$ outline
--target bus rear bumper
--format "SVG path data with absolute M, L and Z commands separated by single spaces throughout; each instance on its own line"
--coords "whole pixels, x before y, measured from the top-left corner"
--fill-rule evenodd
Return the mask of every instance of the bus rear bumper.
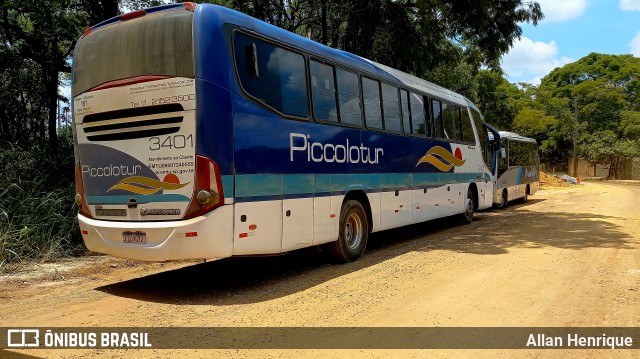
M 78 214 L 78 220 L 84 242 L 89 250 L 122 258 L 145 261 L 167 261 L 171 260 L 223 258 L 231 256 L 233 251 L 233 205 L 225 205 L 203 216 L 187 220 L 160 222 L 124 222 L 97 220 Z M 138 238 L 144 238 L 145 243 L 125 243 L 124 236 L 132 236 Z

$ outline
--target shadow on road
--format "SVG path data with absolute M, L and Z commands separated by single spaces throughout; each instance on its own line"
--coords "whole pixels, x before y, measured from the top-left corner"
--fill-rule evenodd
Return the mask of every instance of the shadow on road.
M 230 305 L 263 302 L 295 293 L 362 269 L 411 252 L 448 251 L 481 255 L 499 255 L 507 253 L 510 248 L 535 248 L 553 247 L 571 250 L 580 250 L 590 248 L 608 248 L 635 249 L 632 240 L 616 225 L 610 222 L 613 217 L 591 214 L 581 214 L 558 212 L 534 212 L 526 210 L 527 202 L 518 210 L 494 210 L 478 214 L 472 225 L 456 226 L 450 218 L 372 234 L 365 255 L 357 262 L 340 265 L 331 264 L 318 248 L 296 251 L 284 256 L 231 258 L 204 263 L 98 287 L 96 290 L 117 296 L 158 303 L 197 305 Z

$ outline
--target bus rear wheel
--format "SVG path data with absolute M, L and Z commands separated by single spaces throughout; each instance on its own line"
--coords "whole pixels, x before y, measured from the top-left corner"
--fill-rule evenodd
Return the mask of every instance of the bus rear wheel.
M 528 201 L 528 197 L 530 189 L 529 185 L 527 185 L 525 191 L 525 193 L 521 200 L 522 203 L 526 203 Z
M 340 214 L 339 233 L 338 241 L 329 244 L 329 250 L 333 257 L 338 261 L 344 263 L 355 261 L 363 255 L 367 244 L 369 229 L 368 219 L 365 210 L 360 202 L 355 200 L 348 200 L 343 203 Z
M 500 202 L 499 203 L 496 207 L 499 209 L 505 209 L 508 203 L 508 197 L 507 190 L 505 189 L 503 189 Z
M 467 193 L 465 201 L 465 211 L 460 215 L 460 219 L 463 224 L 469 224 L 473 221 L 474 211 L 475 211 L 474 196 L 473 191 L 471 187 L 469 187 Z

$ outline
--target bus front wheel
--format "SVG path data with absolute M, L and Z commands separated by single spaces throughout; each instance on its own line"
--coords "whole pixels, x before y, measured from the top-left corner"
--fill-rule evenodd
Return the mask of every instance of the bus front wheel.
M 348 200 L 343 203 L 340 215 L 339 232 L 339 236 L 337 241 L 330 244 L 329 249 L 334 258 L 338 261 L 345 263 L 355 261 L 363 255 L 367 244 L 369 228 L 368 219 L 365 210 L 360 202 L 355 200 Z

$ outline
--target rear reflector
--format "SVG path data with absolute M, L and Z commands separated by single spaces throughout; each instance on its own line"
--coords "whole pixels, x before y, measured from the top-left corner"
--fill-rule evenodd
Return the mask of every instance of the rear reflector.
M 86 235 L 90 233 L 86 230 L 82 230 L 82 234 Z
M 248 237 L 248 233 L 240 233 L 239 236 L 239 238 L 244 238 Z
M 88 27 L 84 32 L 82 36 L 83 38 L 90 34 L 92 30 L 93 27 Z
M 198 233 L 196 232 L 186 232 L 185 235 L 187 237 L 194 237 L 198 236 Z

